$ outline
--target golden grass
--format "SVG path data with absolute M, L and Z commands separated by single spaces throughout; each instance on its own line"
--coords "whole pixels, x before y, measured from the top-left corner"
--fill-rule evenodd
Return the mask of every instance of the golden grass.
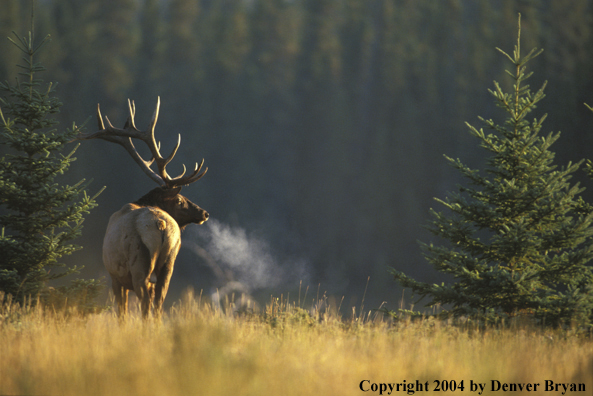
M 486 383 L 484 394 L 520 394 L 512 392 L 491 392 L 491 380 L 503 383 L 540 383 L 538 390 L 524 393 L 555 395 L 563 392 L 544 392 L 545 382 L 586 384 L 586 392 L 565 392 L 571 395 L 590 396 L 593 392 L 593 340 L 562 332 L 519 328 L 512 330 L 467 330 L 433 321 L 393 324 L 372 315 L 342 321 L 336 313 L 310 317 L 305 311 L 273 298 L 262 315 L 237 315 L 221 313 L 190 293 L 180 303 L 176 304 L 160 323 L 142 320 L 135 313 L 123 324 L 110 312 L 84 317 L 51 313 L 40 309 L 24 309 L 5 302 L 0 312 L 0 395 L 374 395 L 380 392 L 361 392 L 360 383 L 364 380 L 363 388 L 370 388 L 373 384 L 429 382 L 429 394 L 446 393 L 434 391 L 435 380 L 464 382 L 465 389 L 447 394 L 478 394 L 470 391 L 470 381 Z M 392 394 L 411 394 L 401 390 Z

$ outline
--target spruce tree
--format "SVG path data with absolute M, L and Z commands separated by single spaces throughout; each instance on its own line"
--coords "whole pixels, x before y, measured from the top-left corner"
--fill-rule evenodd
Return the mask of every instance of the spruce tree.
M 430 297 L 429 306 L 440 304 L 449 313 L 477 318 L 491 322 L 510 317 L 527 316 L 541 323 L 553 325 L 576 322 L 591 325 L 593 306 L 593 272 L 590 262 L 593 257 L 593 213 L 579 195 L 585 189 L 569 181 L 582 162 L 559 168 L 554 164 L 554 153 L 550 149 L 561 133 L 540 134 L 546 115 L 529 121 L 528 117 L 544 97 L 545 82 L 535 94 L 525 82 L 533 73 L 526 73 L 526 64 L 542 52 L 534 49 L 525 56 L 520 55 L 520 18 L 518 40 L 512 57 L 498 48 L 511 62 L 514 68 L 508 72 L 514 84 L 511 93 L 505 93 L 496 81 L 490 91 L 499 107 L 507 114 L 503 124 L 478 117 L 490 133 L 468 124 L 470 133 L 478 140 L 480 148 L 488 153 L 485 171 L 471 169 L 459 160 L 446 157 L 447 161 L 466 179 L 468 185 L 462 185 L 445 200 L 435 199 L 447 209 L 447 214 L 431 210 L 433 220 L 428 227 L 432 233 L 451 243 L 447 246 L 420 243 L 426 259 L 436 269 L 453 277 L 453 283 L 439 285 L 420 282 L 394 269 L 390 270 L 399 283 L 423 297 Z
M 3 155 L 0 164 L 0 291 L 11 295 L 19 301 L 29 297 L 51 297 L 54 303 L 68 299 L 83 303 L 87 307 L 100 289 L 100 282 L 95 280 L 75 280 L 72 285 L 58 288 L 49 288 L 48 281 L 78 272 L 77 266 L 69 267 L 58 261 L 61 257 L 72 253 L 81 247 L 68 242 L 80 235 L 84 214 L 96 205 L 93 197 L 87 196 L 85 190 L 87 184 L 83 180 L 71 186 L 58 184 L 55 179 L 65 173 L 74 159 L 74 150 L 65 156 L 61 152 L 80 130 L 75 125 L 65 131 L 56 130 L 57 121 L 52 116 L 58 113 L 62 104 L 54 95 L 55 86 L 50 84 L 41 89 L 42 82 L 36 75 L 46 69 L 36 62 L 36 54 L 49 40 L 49 35 L 36 46 L 31 31 L 27 37 L 15 36 L 18 40 L 11 40 L 24 54 L 21 70 L 15 84 L 0 83 L 0 143 Z

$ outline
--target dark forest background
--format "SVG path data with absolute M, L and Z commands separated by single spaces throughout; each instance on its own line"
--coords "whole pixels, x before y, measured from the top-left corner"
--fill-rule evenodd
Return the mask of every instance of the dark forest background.
M 522 46 L 526 52 L 534 47 L 546 49 L 531 65 L 535 74 L 530 83 L 535 90 L 548 79 L 547 97 L 538 110 L 549 115 L 543 130 L 563 132 L 555 147 L 558 165 L 592 157 L 593 115 L 582 103 L 593 104 L 593 0 L 150 0 L 38 0 L 35 31 L 39 39 L 50 33 L 53 40 L 38 59 L 46 66 L 45 81 L 59 81 L 57 94 L 64 104 L 60 118 L 63 129 L 93 116 L 97 105 L 120 128 L 127 117 L 127 97 L 136 100 L 138 127 L 145 128 L 160 94 L 162 104 L 156 135 L 167 153 L 181 132 L 183 142 L 170 170 L 173 174 L 204 157 L 209 174 L 183 193 L 209 211 L 213 219 L 266 243 L 266 254 L 271 255 L 279 267 L 304 266 L 299 278 L 287 279 L 275 290 L 259 289 L 260 296 L 290 292 L 295 297 L 301 280 L 312 289 L 345 298 L 344 306 L 360 303 L 370 275 L 365 307 L 375 307 L 385 300 L 390 308 L 397 308 L 403 292 L 387 273 L 388 265 L 429 283 L 446 280 L 427 265 L 415 241 L 430 241 L 431 236 L 422 226 L 427 223 L 430 206 L 440 209 L 432 197 L 444 198 L 461 180 L 441 155 L 457 157 L 472 167 L 481 167 L 485 158 L 463 123 L 478 125 L 477 116 L 497 119 L 501 114 L 487 90 L 495 79 L 508 89 L 505 58 L 494 47 L 500 47 L 510 54 L 516 41 L 518 12 L 522 14 Z M 66 182 L 93 178 L 90 194 L 108 186 L 98 199 L 99 207 L 86 217 L 83 237 L 76 241 L 85 248 L 67 260 L 85 266 L 84 277 L 106 276 L 101 259 L 102 239 L 110 214 L 155 187 L 120 147 L 103 141 L 82 142 Z M 30 28 L 30 7 L 22 0 L 0 0 L 0 80 L 12 80 L 21 54 L 5 38 L 14 30 L 23 36 Z M 188 286 L 209 290 L 216 276 L 195 251 L 182 248 L 172 281 L 172 297 Z M 87 124 L 88 131 L 97 128 L 93 117 Z M 198 234 L 186 230 L 185 241 Z M 590 188 L 584 197 L 593 202 Z

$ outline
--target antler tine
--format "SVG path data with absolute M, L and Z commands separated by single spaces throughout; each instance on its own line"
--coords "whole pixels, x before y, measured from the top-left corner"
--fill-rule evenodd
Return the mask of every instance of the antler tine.
M 181 134 L 178 134 L 178 140 L 175 147 L 170 154 L 165 160 L 165 164 L 167 164 L 173 159 L 177 152 L 180 146 L 181 138 Z
M 135 125 L 135 104 L 133 100 L 128 99 L 128 103 L 129 111 L 130 115 L 128 117 L 124 126 L 124 129 L 126 129 L 130 127 L 130 126 L 134 128 L 135 129 L 137 129 Z
M 119 131 L 127 132 L 128 129 L 127 128 L 123 130 L 116 128 L 113 125 L 107 116 L 104 117 L 108 125 L 108 128 L 104 128 L 104 130 L 106 133 L 111 132 L 117 133 Z
M 152 138 L 152 140 L 156 149 L 156 141 L 154 135 L 155 128 L 158 118 L 160 106 L 160 96 L 158 96 L 157 99 L 157 103 L 151 120 L 149 126 L 149 131 Z M 157 150 L 158 152 L 158 147 Z
M 165 167 L 169 164 L 176 154 L 179 147 L 180 147 L 181 136 L 179 133 L 177 143 L 170 155 L 165 158 L 162 157 L 160 153 L 160 141 L 157 146 L 154 139 L 154 133 L 152 133 L 152 141 L 153 145 L 149 145 L 153 154 L 153 159 L 155 159 L 160 174 L 163 179 L 169 186 L 169 181 L 172 180 L 168 174 Z M 181 176 L 185 173 L 185 169 L 184 171 Z M 154 146 L 154 151 L 152 150 Z
M 160 96 L 157 97 L 157 102 L 150 125 L 151 125 L 151 131 L 154 131 L 154 128 L 158 119 L 159 112 L 160 106 Z
M 157 97 L 157 103 L 153 115 L 149 124 L 149 127 L 145 134 L 142 138 L 148 146 L 150 150 L 152 155 L 157 161 L 157 166 L 164 171 L 164 167 L 172 160 L 172 156 L 166 157 L 168 158 L 164 160 L 160 152 L 160 142 L 157 142 L 154 134 L 155 130 L 156 123 L 158 120 L 159 111 L 160 107 L 160 96 Z
M 194 182 L 198 180 L 204 176 L 207 172 L 208 170 L 207 166 L 202 173 L 198 174 L 203 166 L 204 160 L 203 158 L 199 166 L 198 167 L 196 162 L 196 168 L 190 177 L 189 177 L 184 185 L 186 185 Z
M 182 163 L 183 169 L 183 170 L 180 175 L 179 175 L 174 178 L 171 179 L 174 180 L 179 179 L 183 177 L 184 174 L 185 176 L 186 170 L 186 166 L 183 164 Z
M 205 175 L 208 170 L 207 166 L 202 173 L 198 175 L 198 174 L 202 168 L 204 163 L 204 159 L 203 158 L 199 165 L 198 164 L 197 162 L 193 173 L 190 175 L 189 180 L 190 180 L 188 184 L 198 180 Z
M 181 175 L 174 178 L 167 182 L 168 187 L 179 186 L 184 186 L 192 183 L 198 180 L 204 176 L 208 170 L 206 167 L 202 173 L 198 174 L 202 169 L 204 162 L 203 158 L 199 165 L 196 162 L 194 170 L 191 175 L 183 177 L 186 171 L 185 165 L 183 166 L 184 170 Z
M 103 117 L 100 110 L 100 104 L 97 104 L 97 111 L 96 115 L 97 119 L 98 131 L 89 133 L 80 133 L 71 141 L 82 140 L 89 140 L 95 138 L 101 138 L 105 140 L 111 140 L 107 138 L 108 134 L 104 124 Z M 113 128 L 107 117 L 105 117 L 110 127 Z
M 100 109 L 100 105 L 98 102 L 97 107 L 97 114 L 98 126 L 99 130 L 103 130 L 105 129 L 103 121 L 102 116 Z
M 170 154 L 166 158 L 162 159 L 164 166 L 165 166 L 173 159 L 177 152 L 180 146 L 181 139 L 181 135 L 179 133 L 178 136 L 178 140 L 175 147 L 174 148 Z M 160 153 L 160 141 L 158 144 L 158 149 Z

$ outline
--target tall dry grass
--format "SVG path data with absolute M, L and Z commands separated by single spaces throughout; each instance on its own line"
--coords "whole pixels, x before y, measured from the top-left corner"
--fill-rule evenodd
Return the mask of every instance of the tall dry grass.
M 356 395 L 380 393 L 361 391 L 360 384 L 364 379 L 363 389 L 375 383 L 429 382 L 430 395 L 444 392 L 434 392 L 435 380 L 464 381 L 465 391 L 447 392 L 453 394 L 476 394 L 469 389 L 470 380 L 487 384 L 485 394 L 490 394 L 491 380 L 507 383 L 541 383 L 539 390 L 525 393 L 555 395 L 563 392 L 543 392 L 544 381 L 549 380 L 559 383 L 584 383 L 587 392 L 565 393 L 590 396 L 593 389 L 593 340 L 562 332 L 518 328 L 510 330 L 484 329 L 464 329 L 429 320 L 418 323 L 389 323 L 374 315 L 342 319 L 334 312 L 310 314 L 296 306 L 273 298 L 262 314 L 236 314 L 221 312 L 190 293 L 170 310 L 161 323 L 143 321 L 134 313 L 123 324 L 110 312 L 84 317 L 34 308 L 22 308 L 5 300 L 0 312 L 0 395 Z M 226 312 L 231 312 L 234 304 L 228 303 Z M 391 394 L 410 394 L 402 391 Z

